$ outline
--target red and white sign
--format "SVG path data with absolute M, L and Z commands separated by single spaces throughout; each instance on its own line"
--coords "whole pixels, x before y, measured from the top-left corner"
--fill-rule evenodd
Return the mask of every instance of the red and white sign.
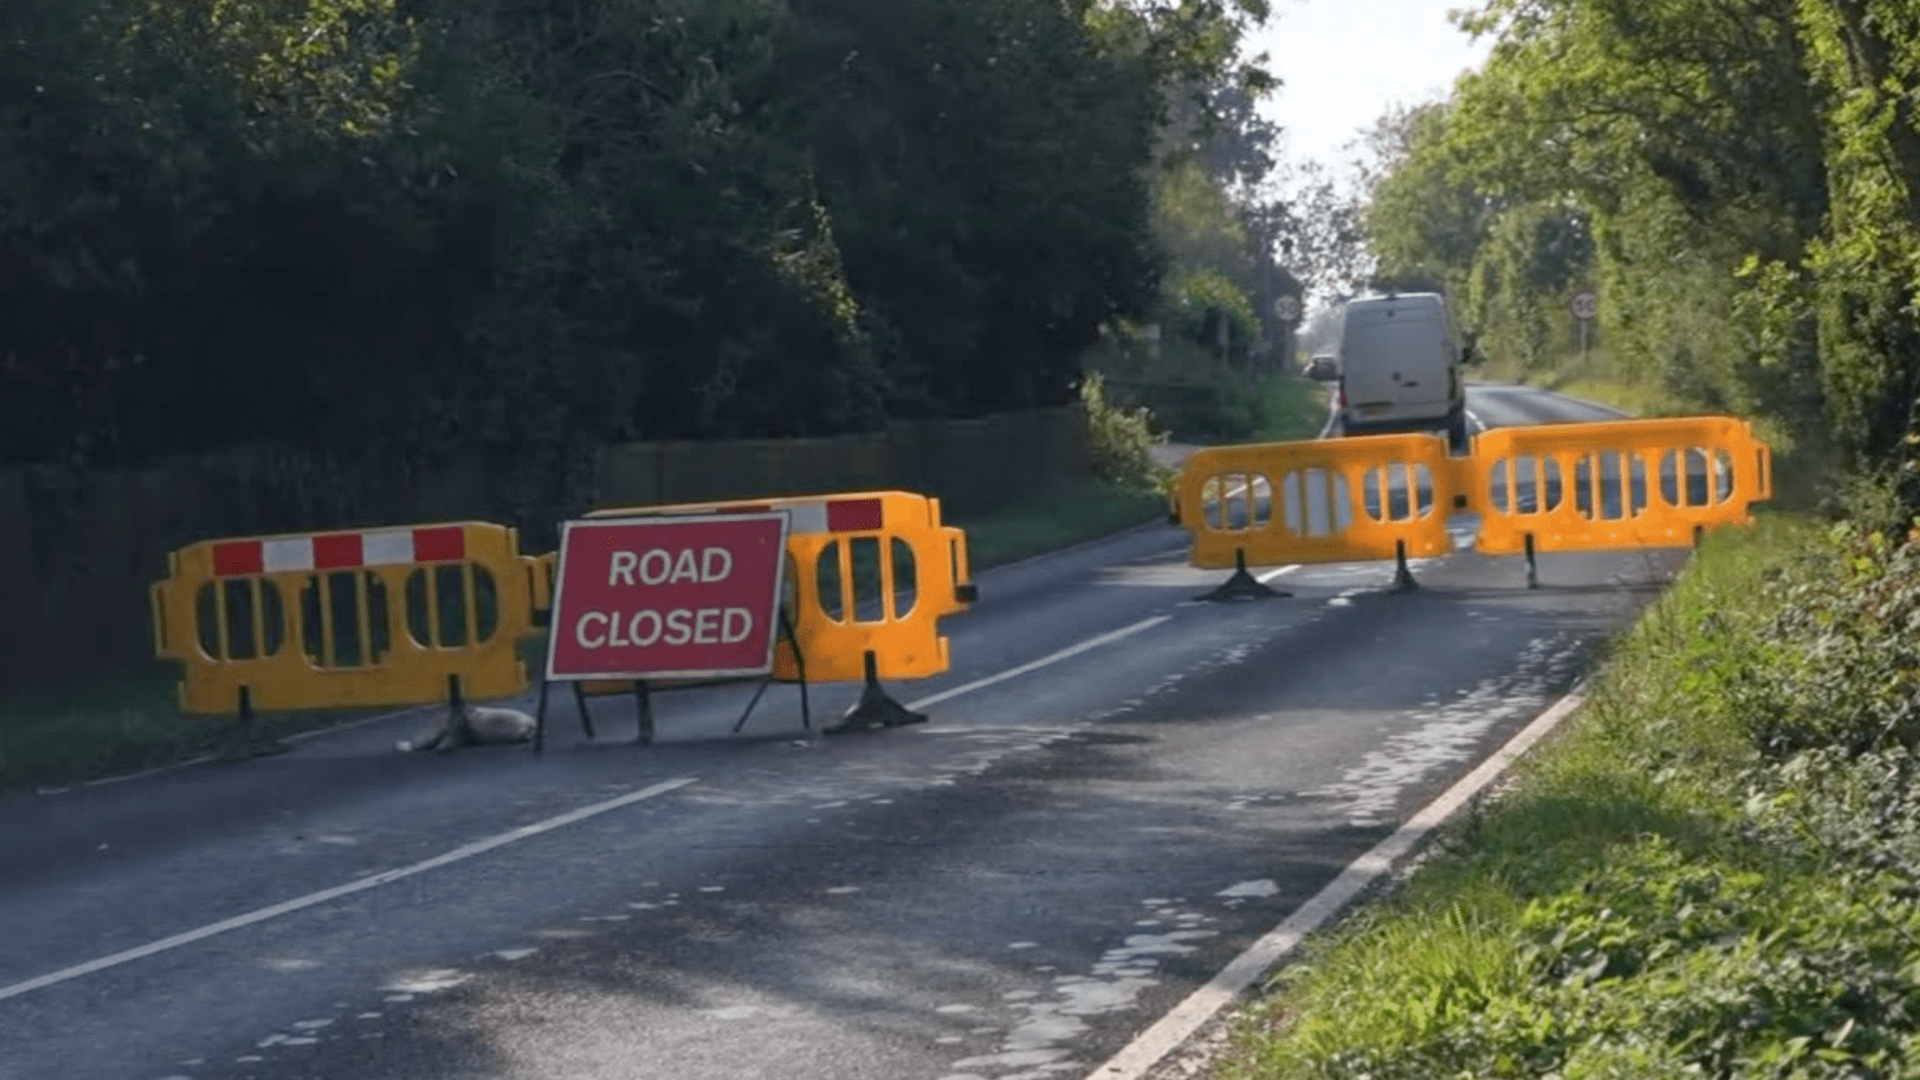
M 466 554 L 466 529 L 460 525 L 450 525 L 277 537 L 216 542 L 211 553 L 215 576 L 247 576 L 286 571 L 347 570 L 356 568 L 465 560 Z
M 785 512 L 696 516 L 594 519 L 568 522 L 564 526 L 557 570 L 547 674 L 548 681 L 681 678 L 757 675 L 771 671 L 788 525 Z

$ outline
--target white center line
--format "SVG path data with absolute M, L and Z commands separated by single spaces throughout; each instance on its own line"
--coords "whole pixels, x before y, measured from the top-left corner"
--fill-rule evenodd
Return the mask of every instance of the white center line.
M 491 837 L 409 866 L 383 872 L 340 886 L 326 889 L 24 981 L 0 987 L 0 1000 L 11 998 L 360 892 L 397 881 L 654 797 L 695 782 L 693 777 L 668 781 Z M 1038 670 L 1169 621 L 1173 617 L 1161 614 L 1100 635 L 1028 663 L 909 703 L 906 708 L 917 710 Z M 1271 575 L 1295 568 L 1285 566 Z
M 457 848 L 444 854 L 404 867 L 375 874 L 347 884 L 322 890 L 103 957 L 0 988 L 0 1001 L 130 962 L 403 879 L 645 800 L 693 783 L 696 778 L 686 777 L 667 781 Z M 1031 662 L 909 703 L 906 708 L 917 710 L 1044 668 L 1171 620 L 1171 615 L 1155 616 L 1087 640 Z
M 943 691 L 907 704 L 906 709 L 917 711 L 937 703 L 1020 676 L 1065 660 L 1101 646 L 1169 621 L 1173 616 L 1163 615 L 1152 617 L 1119 629 L 1098 636 L 1023 665 Z
M 378 873 L 341 886 L 322 890 L 18 983 L 0 987 L 0 1001 L 195 942 L 416 875 L 663 794 L 695 782 L 693 776 L 666 781 L 466 845 L 412 865 Z

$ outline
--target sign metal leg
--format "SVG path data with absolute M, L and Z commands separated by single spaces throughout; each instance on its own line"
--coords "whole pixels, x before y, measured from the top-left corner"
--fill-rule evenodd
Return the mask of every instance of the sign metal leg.
M 550 683 L 544 677 L 541 681 L 536 712 L 536 721 L 533 750 L 536 755 L 542 754 L 543 748 Z
M 803 729 L 811 732 L 809 691 L 805 674 L 804 656 L 789 614 L 784 606 L 779 609 L 778 618 L 779 633 L 786 639 L 793 651 L 798 672 L 798 682 L 801 695 Z M 773 680 L 771 675 L 763 679 L 733 729 L 736 734 L 742 729 Z
M 772 683 L 772 676 L 761 679 L 752 697 L 733 727 L 733 732 L 737 734 L 741 731 L 767 689 Z
M 636 739 L 636 745 L 646 745 L 652 743 L 655 735 L 655 727 L 649 683 L 645 680 L 636 680 L 634 688 L 637 708 L 638 728 Z
M 790 615 L 783 605 L 779 610 L 780 630 L 787 638 L 794 654 L 801 698 L 802 709 L 803 729 L 811 733 L 810 700 L 804 653 Z
M 586 736 L 590 739 L 596 738 L 595 729 L 593 725 L 591 713 L 582 683 L 575 681 L 571 685 L 580 719 Z

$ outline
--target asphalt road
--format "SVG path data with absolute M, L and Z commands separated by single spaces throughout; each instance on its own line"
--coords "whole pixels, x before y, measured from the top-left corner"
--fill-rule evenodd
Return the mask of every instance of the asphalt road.
M 731 731 L 750 690 L 731 686 L 661 695 L 657 744 L 636 748 L 629 702 L 596 700 L 599 740 L 586 741 L 566 704 L 557 706 L 543 757 L 520 745 L 439 755 L 396 753 L 419 716 L 389 718 L 299 741 L 295 752 L 236 765 L 202 766 L 0 802 L 0 1080 L 652 1080 L 1039 1080 L 1089 1074 L 1562 694 L 1610 632 L 1665 585 L 1683 553 L 1541 555 L 1539 590 L 1526 590 L 1523 563 L 1461 552 L 1412 564 L 1424 589 L 1393 595 L 1391 563 L 1333 564 L 1263 571 L 1288 597 L 1227 605 L 1194 601 L 1224 575 L 1187 569 L 1183 530 L 1155 524 L 1072 550 L 979 574 L 980 604 L 949 622 L 954 670 L 893 691 L 933 719 L 915 727 L 823 738 L 802 729 L 796 689 L 773 689 L 741 735 Z M 1473 386 L 1469 406 L 1482 424 L 1592 419 L 1589 408 L 1531 390 Z M 815 727 L 848 707 L 855 687 L 815 688 Z

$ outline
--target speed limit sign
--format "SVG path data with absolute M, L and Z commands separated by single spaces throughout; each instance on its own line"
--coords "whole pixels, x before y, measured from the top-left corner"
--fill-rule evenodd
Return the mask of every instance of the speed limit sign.
M 1301 306 L 1298 298 L 1290 294 L 1285 294 L 1276 298 L 1273 304 L 1273 311 L 1277 318 L 1285 322 L 1291 322 L 1297 319 L 1301 313 Z
M 1582 320 L 1592 319 L 1597 313 L 1597 297 L 1592 291 L 1583 291 L 1573 296 L 1570 306 L 1573 315 Z

